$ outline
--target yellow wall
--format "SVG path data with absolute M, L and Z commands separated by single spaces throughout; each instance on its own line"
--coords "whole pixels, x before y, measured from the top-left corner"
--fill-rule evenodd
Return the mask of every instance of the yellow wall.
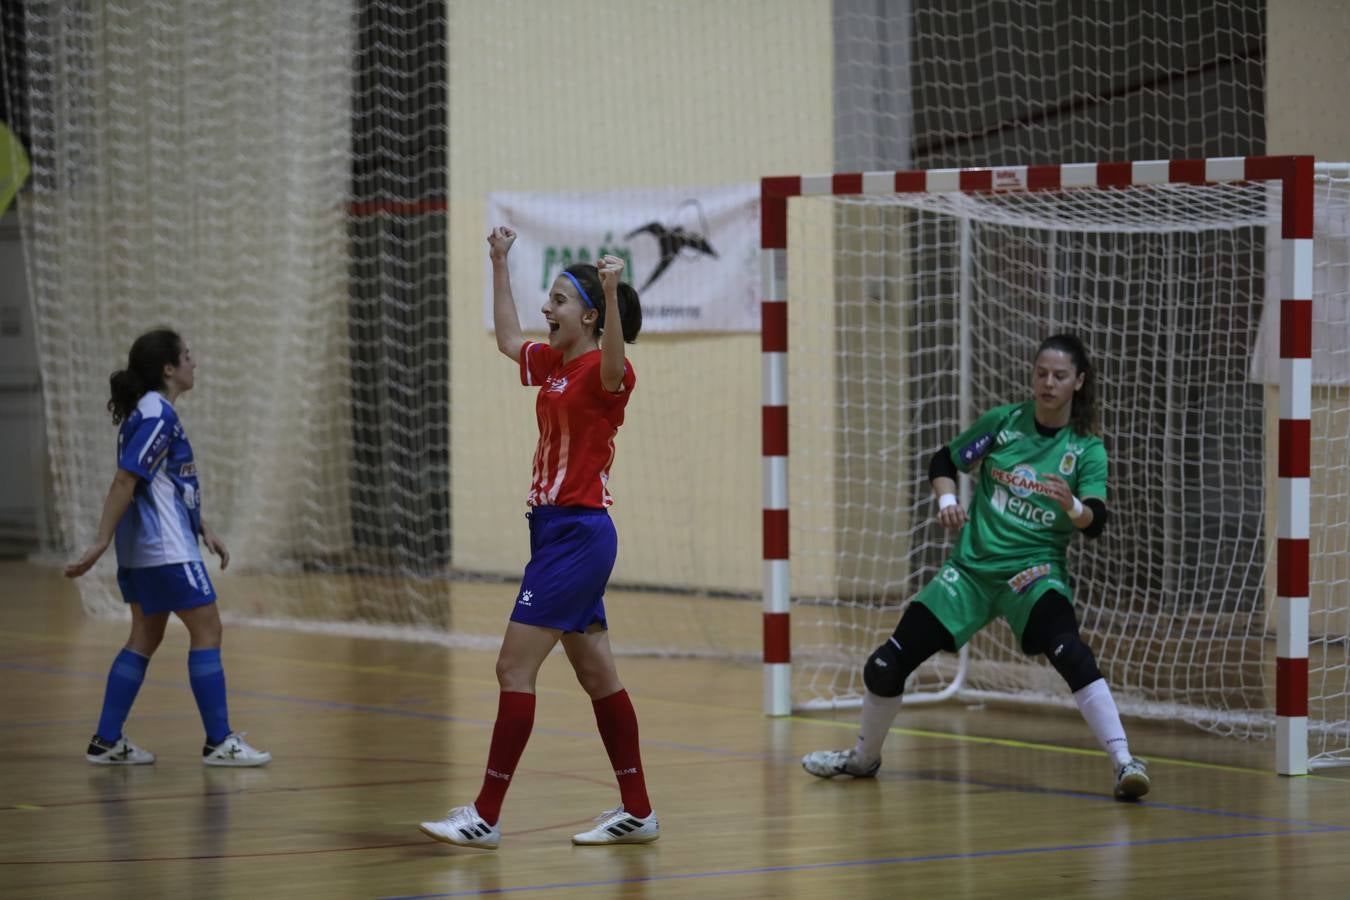
M 450 1 L 450 125 L 453 532 L 457 567 L 517 574 L 526 554 L 524 503 L 536 435 L 532 393 L 520 388 L 512 364 L 500 356 L 483 324 L 485 200 L 487 192 L 585 190 L 711 185 L 753 181 L 766 174 L 828 171 L 832 165 L 832 48 L 829 0 L 700 0 L 663 4 L 592 0 L 553 4 L 522 0 L 488 4 Z M 756 590 L 761 579 L 760 352 L 758 335 L 646 336 L 628 348 L 640 380 L 618 440 L 612 481 L 621 552 L 613 580 Z
M 1345 80 L 1350 71 L 1350 5 L 1340 0 L 1269 0 L 1267 7 L 1267 99 L 1268 151 L 1273 154 L 1312 153 L 1320 160 L 1341 162 L 1350 161 L 1350 116 L 1345 115 Z
M 1350 117 L 1344 115 L 1343 83 L 1350 70 L 1350 6 L 1338 0 L 1270 0 L 1267 6 L 1267 101 L 1268 153 L 1311 153 L 1324 162 L 1350 162 Z M 1350 574 L 1350 527 L 1344 507 L 1349 487 L 1346 482 L 1350 393 L 1343 389 L 1314 386 L 1312 434 L 1313 450 L 1311 525 L 1312 634 L 1347 634 L 1344 587 Z M 1271 564 L 1266 590 L 1273 600 L 1276 583 L 1274 545 L 1276 526 L 1278 389 L 1267 390 L 1267 428 L 1268 540 Z

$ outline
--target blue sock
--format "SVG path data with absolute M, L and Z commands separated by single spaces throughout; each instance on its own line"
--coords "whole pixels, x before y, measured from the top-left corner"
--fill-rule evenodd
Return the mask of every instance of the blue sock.
M 114 660 L 109 671 L 102 710 L 97 730 L 98 738 L 112 744 L 122 737 L 122 728 L 145 677 L 150 658 L 123 648 Z
M 231 732 L 228 719 L 225 678 L 219 648 L 190 650 L 188 660 L 190 683 L 206 733 L 207 743 L 214 745 L 224 740 Z

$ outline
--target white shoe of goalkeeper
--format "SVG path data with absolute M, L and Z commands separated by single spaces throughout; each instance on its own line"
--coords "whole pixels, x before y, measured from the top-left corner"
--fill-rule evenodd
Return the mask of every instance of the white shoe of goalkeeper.
M 855 763 L 853 749 L 833 751 L 816 751 L 806 754 L 801 761 L 803 768 L 810 774 L 823 778 L 832 778 L 838 775 L 847 775 L 857 778 L 874 778 L 880 768 L 880 758 L 868 766 L 859 766 Z
M 1148 793 L 1151 787 L 1150 779 L 1147 774 L 1146 763 L 1142 760 L 1134 758 L 1119 768 L 1116 774 L 1116 781 L 1114 789 L 1114 795 L 1116 799 L 1131 801 L 1138 800 Z
M 654 811 L 644 818 L 634 816 L 626 812 L 623 807 L 619 807 L 604 813 L 596 818 L 596 825 L 591 830 L 577 834 L 572 837 L 572 843 L 580 845 L 627 844 L 651 843 L 660 837 L 659 823 Z

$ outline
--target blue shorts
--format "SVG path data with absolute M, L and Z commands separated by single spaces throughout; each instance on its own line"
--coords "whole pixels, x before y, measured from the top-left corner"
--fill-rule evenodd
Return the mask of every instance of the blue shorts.
M 617 556 L 617 533 L 605 508 L 551 507 L 534 507 L 528 514 L 530 525 L 531 558 L 524 571 L 520 590 L 510 620 L 516 622 L 570 632 L 583 632 L 594 622 L 607 629 L 603 596 Z
M 138 603 L 146 615 L 187 609 L 212 603 L 217 598 L 203 562 L 193 561 L 145 568 L 118 568 L 117 579 L 125 603 Z

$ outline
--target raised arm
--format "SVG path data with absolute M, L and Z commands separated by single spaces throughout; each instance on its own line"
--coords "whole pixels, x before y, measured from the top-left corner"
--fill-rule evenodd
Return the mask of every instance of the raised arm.
M 518 361 L 524 341 L 512 293 L 508 263 L 508 254 L 517 234 L 513 230 L 504 226 L 498 226 L 486 237 L 490 247 L 490 257 L 492 268 L 495 335 L 499 351 L 514 362 Z
M 625 357 L 623 325 L 619 308 L 618 290 L 624 263 L 619 257 L 605 255 L 596 264 L 603 291 L 605 307 L 604 332 L 601 342 L 601 379 L 604 389 L 611 392 L 618 392 L 622 386 L 625 370 Z

